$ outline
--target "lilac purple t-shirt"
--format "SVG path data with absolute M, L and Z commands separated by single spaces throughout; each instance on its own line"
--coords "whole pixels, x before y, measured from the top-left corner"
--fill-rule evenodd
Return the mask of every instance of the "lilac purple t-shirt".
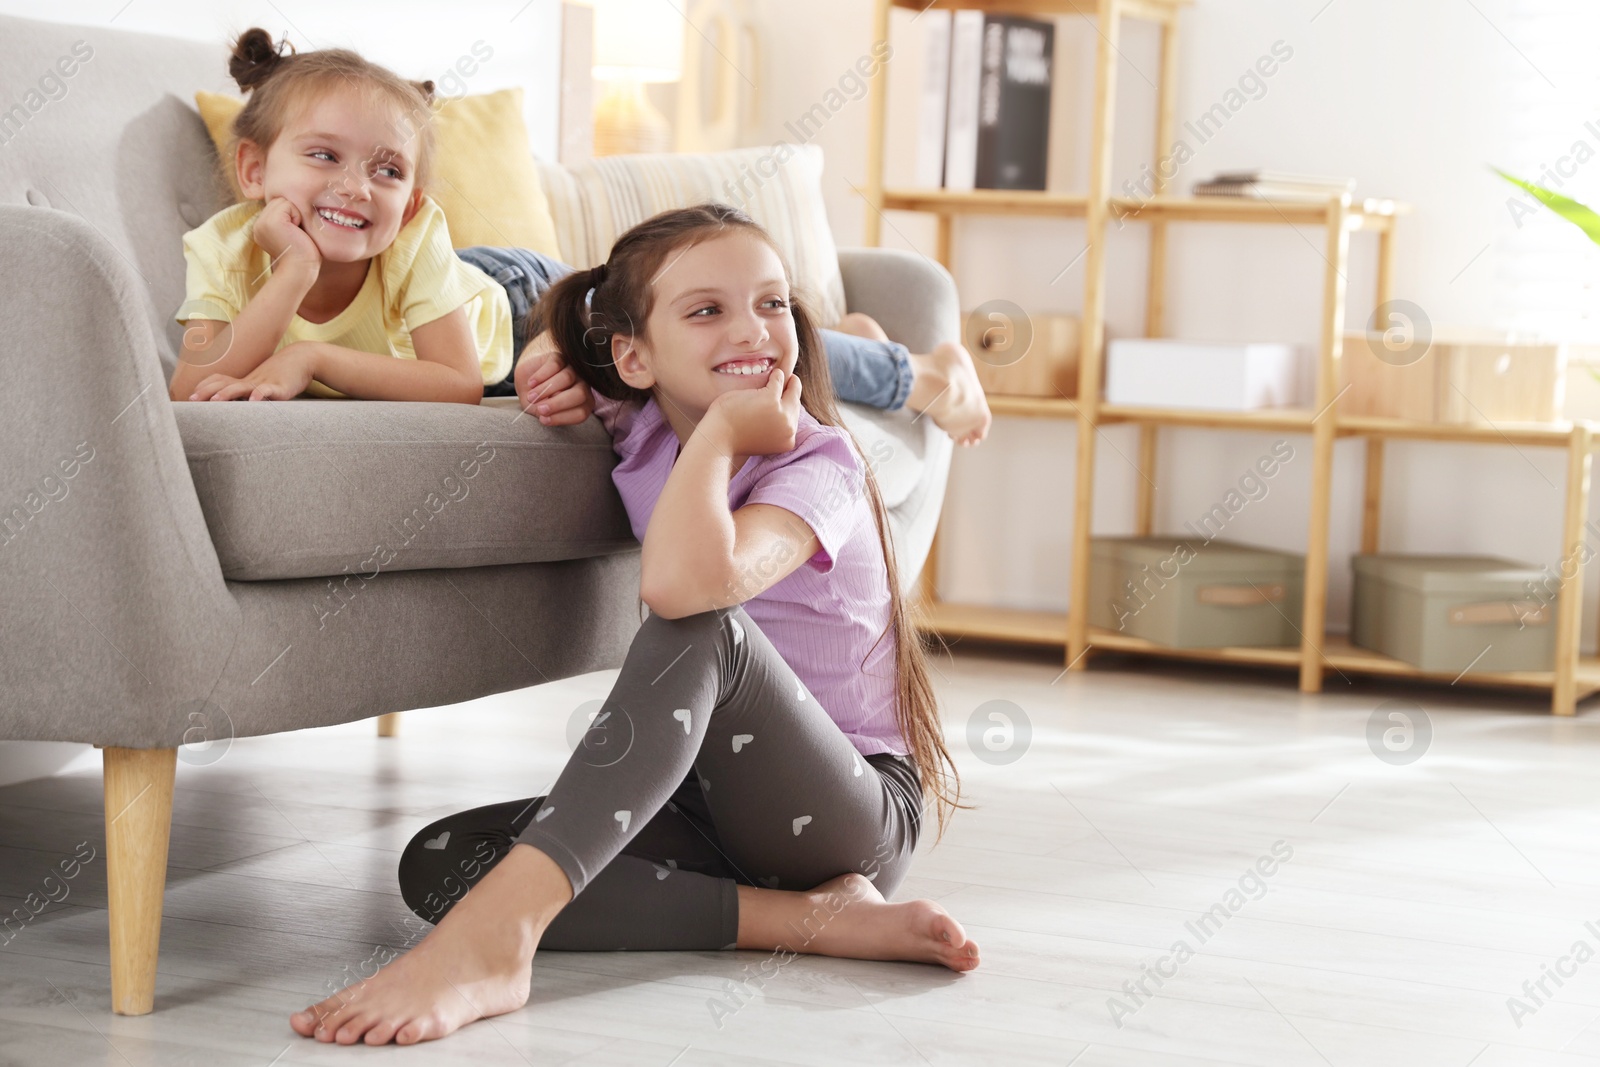
M 729 511 L 754 503 L 770 504 L 793 512 L 812 529 L 822 548 L 805 563 L 742 606 L 860 754 L 908 754 L 894 714 L 896 690 L 895 632 L 884 633 L 890 618 L 887 571 L 871 506 L 864 488 L 864 464 L 843 428 L 823 426 L 802 408 L 792 451 L 749 458 L 729 484 Z M 679 440 L 653 399 L 641 406 L 595 396 L 596 413 L 611 433 L 619 461 L 612 476 L 627 511 L 634 534 L 641 542 L 679 451 Z

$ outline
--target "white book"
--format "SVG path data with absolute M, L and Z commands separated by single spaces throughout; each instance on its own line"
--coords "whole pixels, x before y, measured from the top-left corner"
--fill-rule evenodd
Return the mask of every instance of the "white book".
M 963 10 L 954 12 L 952 31 L 944 187 L 956 191 L 972 191 L 975 187 L 979 125 L 979 113 L 984 21 L 986 16 L 980 11 Z
M 923 12 L 925 56 L 920 107 L 915 178 L 915 186 L 919 188 L 937 188 L 942 187 L 946 145 L 945 141 L 950 72 L 951 12 L 942 10 Z

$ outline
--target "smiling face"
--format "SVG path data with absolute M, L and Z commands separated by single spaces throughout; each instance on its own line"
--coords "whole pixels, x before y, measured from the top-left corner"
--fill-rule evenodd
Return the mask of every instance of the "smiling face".
M 303 226 L 326 261 L 351 263 L 370 259 L 387 249 L 420 205 L 422 192 L 414 187 L 415 148 L 396 132 L 403 128 L 398 107 L 380 99 L 368 99 L 350 88 L 320 95 L 297 110 L 265 155 L 255 143 L 241 140 L 236 161 L 241 187 L 248 198 L 265 201 L 280 195 L 293 204 L 302 216 Z
M 797 332 L 789 304 L 789 287 L 780 258 L 764 240 L 749 231 L 735 229 L 668 254 L 652 283 L 653 302 L 644 337 L 613 336 L 613 356 L 623 380 L 639 389 L 654 389 L 671 403 L 660 404 L 676 429 L 680 421 L 697 424 L 717 395 L 730 390 L 763 388 L 774 365 L 792 374 L 798 358 Z

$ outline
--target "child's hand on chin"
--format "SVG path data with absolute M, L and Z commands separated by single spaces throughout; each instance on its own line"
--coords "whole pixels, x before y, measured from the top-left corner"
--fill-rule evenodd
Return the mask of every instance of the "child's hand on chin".
M 297 263 L 316 271 L 320 270 L 321 260 L 320 251 L 304 227 L 306 220 L 298 209 L 282 196 L 274 196 L 269 200 L 254 222 L 253 239 L 269 256 L 275 268 L 285 262 Z
M 759 389 L 737 389 L 720 393 L 709 407 L 701 427 L 726 454 L 744 456 L 778 454 L 794 449 L 800 411 L 801 380 L 774 366 L 765 385 Z

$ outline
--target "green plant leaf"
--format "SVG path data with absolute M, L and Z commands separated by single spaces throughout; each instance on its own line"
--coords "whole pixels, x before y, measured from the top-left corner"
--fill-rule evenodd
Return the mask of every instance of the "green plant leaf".
M 1553 212 L 1571 222 L 1584 232 L 1594 242 L 1600 245 L 1600 214 L 1581 203 L 1532 183 L 1522 180 L 1495 168 L 1491 168 L 1504 179 L 1530 193 Z

